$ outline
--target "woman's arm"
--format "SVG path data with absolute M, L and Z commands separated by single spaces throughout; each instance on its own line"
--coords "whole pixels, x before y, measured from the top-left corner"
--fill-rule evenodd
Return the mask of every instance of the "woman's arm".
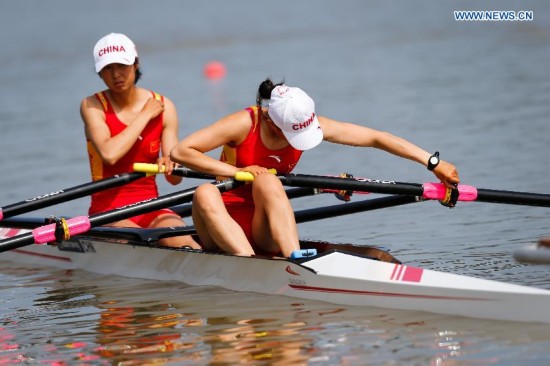
M 349 123 L 337 121 L 324 117 L 318 116 L 319 122 L 323 130 L 324 140 L 345 145 L 365 147 L 373 147 L 383 150 L 400 157 L 417 162 L 427 167 L 429 158 L 432 154 L 412 143 L 404 139 L 386 132 L 380 131 L 366 127 Z M 458 173 L 454 165 L 441 160 L 433 172 L 436 176 L 440 180 L 449 187 L 459 183 Z
M 252 122 L 248 111 L 242 110 L 222 118 L 213 124 L 193 133 L 182 140 L 172 149 L 170 155 L 172 160 L 185 166 L 191 169 L 216 176 L 224 176 L 231 177 L 241 170 L 205 154 L 226 144 L 239 144 L 245 139 L 251 127 Z
M 131 121 L 123 131 L 115 136 L 112 136 L 108 127 L 105 122 L 105 114 L 103 108 L 100 103 L 93 95 L 84 99 L 81 103 L 80 110 L 81 116 L 85 126 L 85 132 L 87 139 L 91 141 L 103 161 L 110 165 L 114 164 L 124 156 L 132 147 L 149 121 L 159 115 L 164 109 L 163 103 L 152 98 L 147 101 L 140 112 L 133 121 Z
M 173 185 L 179 184 L 182 180 L 183 177 L 172 175 L 172 171 L 175 165 L 170 159 L 170 151 L 178 142 L 178 117 L 175 105 L 173 103 L 170 99 L 164 97 L 163 128 L 161 138 L 161 150 L 162 148 L 161 156 L 158 160 L 159 168 L 165 167 L 165 177 L 168 182 Z

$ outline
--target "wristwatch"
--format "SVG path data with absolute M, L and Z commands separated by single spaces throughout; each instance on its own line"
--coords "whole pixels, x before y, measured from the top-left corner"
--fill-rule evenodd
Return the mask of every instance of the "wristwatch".
M 437 166 L 440 163 L 439 152 L 437 151 L 429 158 L 427 168 L 429 171 L 433 171 Z

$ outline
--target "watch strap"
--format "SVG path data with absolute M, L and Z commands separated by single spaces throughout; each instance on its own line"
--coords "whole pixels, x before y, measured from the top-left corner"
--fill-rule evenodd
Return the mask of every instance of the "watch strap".
M 437 166 L 439 163 L 440 162 L 439 153 L 437 150 L 428 160 L 427 168 L 429 171 L 433 171 Z M 432 163 L 432 158 L 434 158 L 434 157 L 438 160 L 434 163 Z

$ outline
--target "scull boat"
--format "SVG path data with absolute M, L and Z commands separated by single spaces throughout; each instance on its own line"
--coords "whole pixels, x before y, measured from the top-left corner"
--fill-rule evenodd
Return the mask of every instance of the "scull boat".
M 419 311 L 456 316 L 511 321 L 549 323 L 550 291 L 541 289 L 408 266 L 400 262 L 385 250 L 375 247 L 302 240 L 301 248 L 317 250 L 317 255 L 298 259 L 276 258 L 258 256 L 245 257 L 187 249 L 164 248 L 156 245 L 159 229 L 141 229 L 98 227 L 55 245 L 46 244 L 28 246 L 3 253 L 0 260 L 25 264 L 45 265 L 63 269 L 79 269 L 106 275 L 116 275 L 153 280 L 179 281 L 194 286 L 217 286 L 236 291 L 281 295 L 297 298 L 318 300 L 336 304 Z M 29 231 L 21 228 L 1 228 L 0 238 L 9 238 Z
M 66 269 L 80 269 L 101 274 L 160 280 L 178 281 L 195 286 L 218 286 L 232 290 L 282 295 L 297 298 L 318 300 L 338 304 L 430 312 L 447 315 L 499 320 L 550 323 L 547 312 L 550 307 L 550 290 L 518 285 L 413 267 L 403 264 L 386 251 L 377 247 L 301 240 L 301 249 L 315 249 L 317 254 L 296 259 L 255 256 L 245 257 L 186 249 L 162 248 L 156 244 L 161 237 L 195 234 L 193 227 L 153 229 L 111 228 L 103 226 L 140 214 L 191 202 L 196 187 L 89 216 L 55 219 L 53 223 L 44 225 L 44 219 L 5 220 L 10 217 L 86 195 L 158 172 L 158 166 L 154 165 L 151 173 L 146 165 L 141 172 L 127 173 L 0 207 L 0 260 L 50 266 Z M 293 174 L 279 176 L 284 185 L 297 188 L 287 191 L 289 198 L 315 194 L 320 190 L 343 192 L 344 201 L 353 191 L 395 195 L 295 212 L 296 223 L 407 204 L 429 199 L 438 200 L 451 208 L 459 201 L 476 201 L 550 207 L 550 195 L 544 194 L 483 189 L 461 185 L 452 190 L 439 183 L 405 183 L 350 177 L 329 177 Z M 251 180 L 244 171 L 246 175 L 212 183 L 222 192 Z M 178 167 L 172 174 L 201 179 L 211 179 L 215 177 Z

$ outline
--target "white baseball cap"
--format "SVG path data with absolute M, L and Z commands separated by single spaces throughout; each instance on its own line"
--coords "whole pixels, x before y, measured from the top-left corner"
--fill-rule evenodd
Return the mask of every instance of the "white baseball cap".
M 134 44 L 126 35 L 117 33 L 110 33 L 99 40 L 96 44 L 94 48 L 95 71 L 98 73 L 106 66 L 110 64 L 117 63 L 126 65 L 130 65 L 134 64 L 137 57 L 137 51 Z
M 323 139 L 323 133 L 315 113 L 315 103 L 304 91 L 296 87 L 289 87 L 285 85 L 280 85 L 273 89 L 269 103 L 268 114 L 276 126 L 280 128 L 292 147 L 302 151 L 310 149 L 318 145 Z

